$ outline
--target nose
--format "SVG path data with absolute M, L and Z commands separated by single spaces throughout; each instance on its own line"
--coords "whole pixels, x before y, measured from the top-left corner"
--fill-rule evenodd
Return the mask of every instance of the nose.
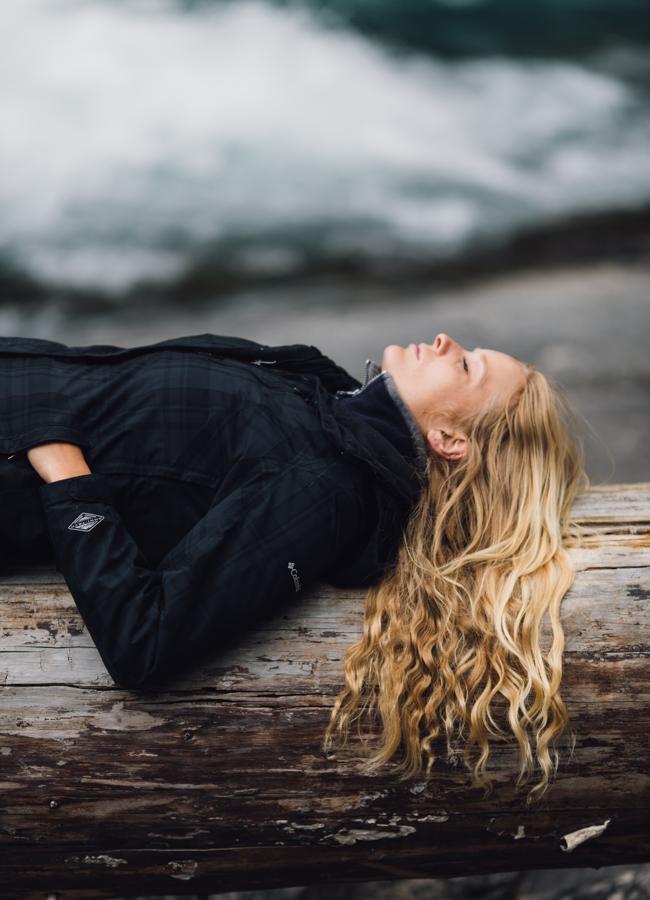
M 445 353 L 454 342 L 447 334 L 443 333 L 436 334 L 433 344 L 433 351 L 441 355 Z

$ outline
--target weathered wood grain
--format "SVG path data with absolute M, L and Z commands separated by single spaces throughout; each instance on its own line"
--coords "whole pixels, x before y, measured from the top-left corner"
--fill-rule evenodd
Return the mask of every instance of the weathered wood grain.
M 318 586 L 263 625 L 165 689 L 138 694 L 116 687 L 106 672 L 59 572 L 45 567 L 0 573 L 0 892 L 3 897 L 78 898 L 209 892 L 307 883 L 440 876 L 546 867 L 599 866 L 650 860 L 650 483 L 592 489 L 574 507 L 585 532 L 584 546 L 571 552 L 579 574 L 562 607 L 566 638 L 564 695 L 578 739 L 573 757 L 563 752 L 557 780 L 540 805 L 528 810 L 514 786 L 518 755 L 513 747 L 495 746 L 490 770 L 496 788 L 489 800 L 469 786 L 464 768 L 441 759 L 431 781 L 399 781 L 389 768 L 381 776 L 362 777 L 354 769 L 359 757 L 354 745 L 327 759 L 320 746 L 333 698 L 342 684 L 341 658 L 361 630 L 365 593 Z

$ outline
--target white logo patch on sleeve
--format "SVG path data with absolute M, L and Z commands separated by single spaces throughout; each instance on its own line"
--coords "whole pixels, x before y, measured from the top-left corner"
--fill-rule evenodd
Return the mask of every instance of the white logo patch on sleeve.
M 68 529 L 86 532 L 90 531 L 105 518 L 103 515 L 82 512 L 69 524 Z

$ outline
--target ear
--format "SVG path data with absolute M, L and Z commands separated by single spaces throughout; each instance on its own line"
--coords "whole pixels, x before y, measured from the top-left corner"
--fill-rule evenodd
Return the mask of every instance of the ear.
M 467 453 L 467 439 L 465 433 L 458 431 L 449 432 L 441 428 L 433 428 L 428 431 L 426 436 L 429 443 L 435 453 L 449 460 L 458 460 L 464 458 Z

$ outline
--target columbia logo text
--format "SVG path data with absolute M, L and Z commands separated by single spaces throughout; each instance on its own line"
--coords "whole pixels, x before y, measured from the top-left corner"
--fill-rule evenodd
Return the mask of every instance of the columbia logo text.
M 301 590 L 301 585 L 298 573 L 296 566 L 294 562 L 288 562 L 288 567 L 294 582 L 295 591 L 297 592 Z

